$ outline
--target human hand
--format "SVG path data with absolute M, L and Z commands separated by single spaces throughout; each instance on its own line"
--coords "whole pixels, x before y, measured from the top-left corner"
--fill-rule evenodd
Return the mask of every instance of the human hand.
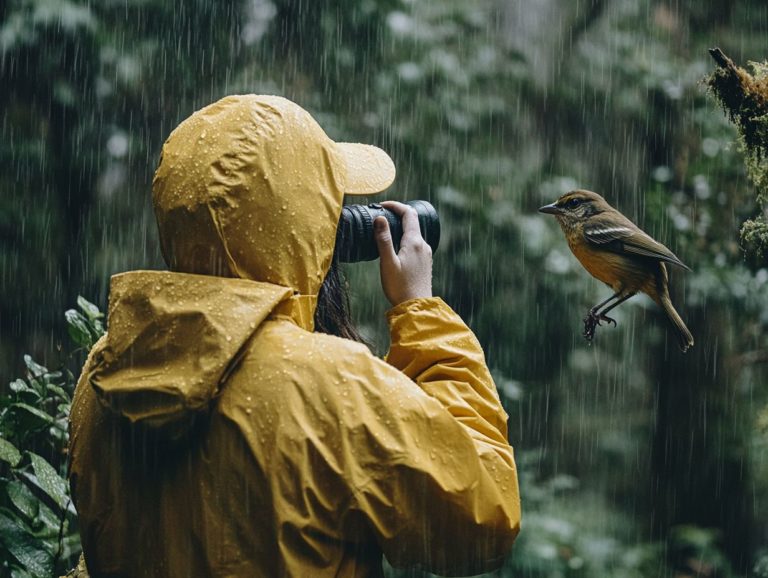
M 428 243 L 421 237 L 417 213 L 413 208 L 395 201 L 384 201 L 381 205 L 399 216 L 402 222 L 403 232 L 399 252 L 395 252 L 388 222 L 384 217 L 377 217 L 374 222 L 374 233 L 380 257 L 380 271 L 382 287 L 387 298 L 393 306 L 410 299 L 432 297 L 432 250 Z

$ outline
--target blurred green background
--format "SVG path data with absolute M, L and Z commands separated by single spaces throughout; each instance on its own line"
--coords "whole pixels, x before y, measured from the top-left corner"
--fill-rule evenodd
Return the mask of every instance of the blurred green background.
M 9 0 L 0 3 L 0 373 L 2 387 L 23 372 L 23 353 L 55 366 L 66 336 L 63 313 L 82 294 L 105 310 L 109 275 L 136 268 L 162 268 L 150 198 L 151 179 L 164 138 L 187 115 L 227 93 L 280 93 L 311 111 L 333 139 L 377 143 L 394 157 L 399 176 L 386 198 L 431 200 L 442 214 L 443 238 L 435 259 L 435 291 L 464 316 L 480 338 L 510 417 L 510 435 L 521 468 L 524 529 L 500 576 L 551 577 L 689 577 L 768 576 L 768 333 L 768 264 L 745 258 L 738 244 L 739 226 L 758 211 L 732 128 L 700 82 L 714 68 L 706 49 L 717 44 L 738 63 L 768 58 L 768 6 L 764 0 L 339 0 L 332 2 L 305 0 Z M 616 309 L 618 328 L 601 328 L 591 347 L 579 335 L 585 310 L 611 293 L 580 268 L 555 222 L 535 209 L 576 187 L 593 189 L 680 256 L 695 272 L 671 271 L 672 297 L 697 342 L 687 355 L 680 354 L 657 307 L 644 295 Z M 385 306 L 375 262 L 347 267 L 355 316 L 382 353 L 386 348 Z

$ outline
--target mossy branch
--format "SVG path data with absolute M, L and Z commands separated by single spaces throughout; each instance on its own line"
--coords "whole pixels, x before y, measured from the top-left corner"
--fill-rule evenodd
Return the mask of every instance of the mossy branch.
M 718 48 L 712 48 L 709 52 L 719 67 L 704 80 L 710 91 L 719 102 L 739 132 L 741 148 L 745 154 L 745 162 L 748 175 L 757 188 L 757 203 L 762 213 L 756 219 L 745 222 L 741 232 L 742 245 L 748 254 L 761 260 L 768 259 L 768 223 L 765 212 L 768 201 L 768 63 L 750 62 L 752 74 L 737 65 Z
M 718 65 L 718 69 L 705 80 L 707 84 L 743 137 L 745 146 L 748 152 L 761 158 L 768 156 L 768 63 L 750 63 L 754 75 L 739 67 L 718 48 L 712 48 L 709 52 Z

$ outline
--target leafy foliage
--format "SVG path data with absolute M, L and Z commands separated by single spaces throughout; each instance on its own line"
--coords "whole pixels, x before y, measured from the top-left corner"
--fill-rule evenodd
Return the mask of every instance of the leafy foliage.
M 649 576 L 716 576 L 723 578 L 735 576 L 730 564 L 724 555 L 715 532 L 697 527 L 683 526 L 673 528 L 667 543 L 637 539 L 622 512 L 597 492 L 581 490 L 579 480 L 567 475 L 557 475 L 545 480 L 538 480 L 535 474 L 541 455 L 535 452 L 520 455 L 521 479 L 524 495 L 531 511 L 525 522 L 526 529 L 515 546 L 515 555 L 508 560 L 509 575 L 530 578 L 557 576 L 574 578 L 601 577 L 642 578 Z M 606 513 L 600 520 L 589 514 L 596 508 Z
M 24 358 L 27 369 L 26 377 L 11 381 L 8 395 L 0 398 L 0 506 L 0 558 L 4 575 L 21 578 L 28 577 L 44 578 L 69 569 L 75 562 L 80 550 L 75 511 L 70 498 L 66 475 L 66 453 L 68 441 L 68 419 L 75 382 L 74 375 L 64 364 L 54 372 L 36 362 L 27 354 Z M 79 346 L 88 349 L 104 332 L 98 308 L 80 296 L 77 303 L 81 311 L 69 310 L 65 316 L 70 334 Z

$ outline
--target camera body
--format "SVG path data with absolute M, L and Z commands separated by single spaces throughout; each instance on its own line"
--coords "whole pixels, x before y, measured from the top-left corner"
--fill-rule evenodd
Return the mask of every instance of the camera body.
M 342 208 L 342 212 L 337 231 L 337 252 L 340 262 L 347 263 L 375 260 L 379 255 L 375 239 L 373 221 L 380 216 L 385 217 L 388 221 L 395 251 L 399 251 L 400 244 L 403 233 L 402 222 L 396 214 L 375 203 L 367 205 L 346 205 Z M 422 200 L 413 200 L 405 203 L 416 210 L 418 217 L 421 236 L 432 248 L 433 253 L 437 250 L 440 238 L 440 221 L 436 210 L 429 202 Z

